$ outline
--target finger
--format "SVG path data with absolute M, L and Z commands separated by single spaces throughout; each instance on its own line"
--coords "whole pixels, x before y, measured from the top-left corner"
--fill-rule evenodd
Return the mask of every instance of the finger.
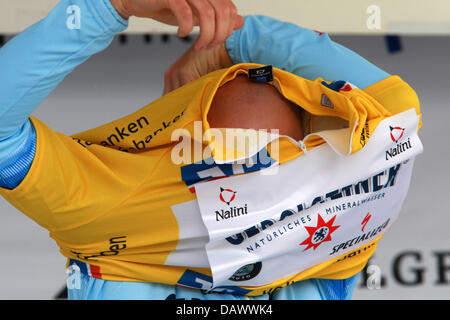
M 215 12 L 209 1 L 205 0 L 188 0 L 194 10 L 195 14 L 199 20 L 200 30 L 200 35 L 197 40 L 195 46 L 196 50 L 200 50 L 207 47 L 212 43 L 214 39 L 215 29 Z
M 234 18 L 232 13 L 233 9 L 231 5 L 231 1 L 217 0 L 209 0 L 215 11 L 215 21 L 216 25 L 214 38 L 213 45 L 216 45 L 225 41 L 231 34 L 234 22 Z
M 193 29 L 194 25 L 194 18 L 192 10 L 187 1 L 183 0 L 184 1 L 167 0 L 168 6 L 175 16 L 177 20 L 179 28 L 178 31 L 178 35 L 181 37 L 185 37 L 191 33 Z
M 230 1 L 231 8 L 230 9 L 230 23 L 228 26 L 228 30 L 227 39 L 233 33 L 236 23 L 237 13 L 237 9 L 233 2 Z
M 230 11 L 231 19 L 230 17 L 231 21 L 230 29 L 231 27 L 230 35 L 234 30 L 238 30 L 239 29 L 243 26 L 244 22 L 244 20 L 242 16 L 238 14 L 238 10 L 237 8 L 232 1 L 230 1 L 231 7 L 231 13 Z

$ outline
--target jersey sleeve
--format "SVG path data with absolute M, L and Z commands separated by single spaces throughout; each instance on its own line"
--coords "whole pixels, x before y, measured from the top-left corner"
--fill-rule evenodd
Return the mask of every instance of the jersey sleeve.
M 109 0 L 90 1 L 86 0 L 73 1 L 69 0 L 63 0 L 52 10 L 46 18 L 31 26 L 9 41 L 0 51 L 0 186 L 4 187 L 13 188 L 21 181 L 28 170 L 31 160 L 34 155 L 32 146 L 34 137 L 33 127 L 28 118 L 33 111 L 56 87 L 72 70 L 90 57 L 106 48 L 111 42 L 115 34 L 125 29 L 129 22 L 120 17 L 112 6 Z
M 393 75 L 383 81 L 374 84 L 364 89 L 364 91 L 373 97 L 389 111 L 393 114 L 396 114 L 407 110 L 413 108 L 415 109 L 417 115 L 420 116 L 419 125 L 419 130 L 422 125 L 422 117 L 420 101 L 417 92 L 405 81 L 399 75 Z
M 246 16 L 244 26 L 240 29 L 233 32 L 226 42 L 226 47 L 231 59 L 235 63 L 242 63 L 246 62 L 270 65 L 290 72 L 307 79 L 312 80 L 319 78 L 332 82 L 349 82 L 368 93 L 372 96 L 393 114 L 401 112 L 414 107 L 417 113 L 421 117 L 420 104 L 418 95 L 410 85 L 397 75 L 391 75 L 351 50 L 331 40 L 328 34 L 298 26 L 294 24 L 280 21 L 271 17 L 257 16 Z M 421 118 L 419 126 L 423 125 Z
M 0 194 L 11 204 L 43 227 L 52 232 L 76 228 L 105 215 L 131 195 L 147 176 L 136 168 L 135 155 L 99 145 L 93 145 L 54 131 L 46 125 L 37 119 L 32 117 L 32 123 L 36 130 L 36 153 L 28 173 L 21 183 L 13 191 L 0 187 Z M 152 165 L 149 160 L 147 167 L 149 171 Z

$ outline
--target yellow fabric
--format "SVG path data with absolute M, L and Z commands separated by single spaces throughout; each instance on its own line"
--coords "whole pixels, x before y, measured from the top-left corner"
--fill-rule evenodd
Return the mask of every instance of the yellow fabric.
M 171 141 L 171 134 L 176 129 L 184 128 L 194 136 L 194 121 L 203 120 L 203 131 L 208 129 L 207 112 L 217 89 L 241 72 L 246 73 L 248 68 L 260 66 L 253 64 L 240 64 L 227 69 L 219 70 L 168 94 L 132 114 L 94 129 L 70 136 L 55 132 L 36 118 L 30 118 L 37 131 L 37 150 L 30 171 L 22 183 L 13 190 L 0 189 L 0 194 L 19 210 L 48 230 L 64 256 L 95 265 L 98 271 L 95 276 L 108 280 L 156 282 L 176 285 L 187 268 L 165 265 L 166 258 L 176 247 L 179 240 L 179 226 L 170 206 L 195 200 L 196 196 L 181 178 L 180 168 L 186 164 L 175 165 L 171 159 L 171 151 L 177 142 Z M 392 76 L 364 90 L 334 91 L 321 84 L 322 79 L 310 81 L 278 69 L 274 69 L 274 83 L 285 97 L 302 107 L 314 117 L 339 117 L 349 123 L 347 152 L 352 153 L 362 149 L 361 136 L 368 137 L 380 121 L 394 114 L 414 107 L 420 115 L 419 101 L 414 91 L 398 76 Z M 287 279 L 283 279 L 267 286 L 250 288 L 248 295 L 258 295 L 293 282 L 318 277 L 336 279 L 347 278 L 360 271 L 375 250 L 379 238 L 363 248 L 313 267 Z M 291 140 L 281 139 L 278 160 L 282 163 L 301 155 L 302 151 Z M 308 150 L 325 142 L 313 134 L 305 141 Z M 209 140 L 217 160 L 224 160 L 223 154 L 216 151 L 222 149 Z M 332 101 L 334 108 L 320 105 L 323 93 Z M 210 269 L 189 269 L 210 276 Z

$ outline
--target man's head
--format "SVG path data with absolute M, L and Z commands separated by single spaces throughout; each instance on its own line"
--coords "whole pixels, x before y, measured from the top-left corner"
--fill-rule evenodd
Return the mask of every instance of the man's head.
M 208 114 L 208 121 L 211 128 L 233 128 L 254 129 L 258 130 L 265 129 L 269 131 L 274 129 L 278 129 L 280 134 L 289 136 L 297 140 L 302 140 L 304 137 L 301 121 L 301 108 L 289 101 L 281 95 L 275 87 L 266 83 L 259 83 L 250 81 L 246 76 L 240 75 L 219 88 L 212 102 L 210 110 Z

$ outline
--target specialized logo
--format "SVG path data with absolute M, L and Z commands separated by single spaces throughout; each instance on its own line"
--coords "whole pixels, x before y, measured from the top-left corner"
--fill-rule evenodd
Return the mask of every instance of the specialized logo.
M 396 143 L 402 138 L 404 134 L 405 128 L 398 127 L 394 127 L 390 126 L 390 136 L 393 142 Z
M 384 189 L 395 186 L 400 169 L 403 164 L 398 164 L 390 168 L 367 179 L 352 185 L 345 186 L 341 188 L 333 190 L 324 194 L 312 197 L 310 201 L 298 204 L 296 210 L 287 209 L 281 212 L 279 219 L 273 220 L 265 220 L 247 229 L 243 232 L 237 234 L 226 238 L 229 243 L 233 245 L 239 245 L 249 238 L 251 238 L 259 234 L 269 226 L 282 221 L 289 216 L 305 211 L 318 204 L 342 198 L 344 199 L 353 195 L 363 195 L 378 192 Z M 328 215 L 357 206 L 365 204 L 372 201 L 380 199 L 383 195 L 383 193 L 380 195 L 371 195 L 361 200 L 355 201 L 344 207 L 341 205 L 332 207 L 326 209 L 326 214 Z M 312 220 L 309 214 L 308 216 L 299 218 L 301 224 L 305 224 Z M 216 211 L 216 220 L 222 216 L 217 217 L 220 212 Z
M 236 191 L 229 189 L 220 188 L 220 194 L 219 196 L 220 200 L 228 205 L 234 200 L 236 195 Z
M 365 232 L 364 231 L 364 230 L 367 224 L 371 218 L 373 216 L 369 213 L 367 213 L 367 214 L 361 223 L 362 227 L 361 231 Z
M 342 250 L 345 250 L 349 248 L 362 242 L 366 242 L 382 232 L 388 225 L 390 221 L 389 217 L 383 224 L 378 226 L 371 230 L 339 244 L 334 246 L 332 251 L 329 255 L 333 255 Z
M 333 226 L 336 216 L 333 216 L 326 224 L 322 217 L 318 213 L 318 221 L 316 227 L 305 227 L 310 236 L 299 245 L 308 245 L 303 251 L 305 251 L 311 248 L 315 250 L 318 246 L 324 242 L 330 241 L 332 240 L 331 235 L 334 231 L 341 226 Z
M 249 264 L 242 267 L 235 272 L 232 277 L 229 278 L 229 280 L 234 281 L 244 281 L 249 280 L 256 277 L 260 272 L 262 268 L 262 263 L 260 262 L 256 262 L 258 263 Z

